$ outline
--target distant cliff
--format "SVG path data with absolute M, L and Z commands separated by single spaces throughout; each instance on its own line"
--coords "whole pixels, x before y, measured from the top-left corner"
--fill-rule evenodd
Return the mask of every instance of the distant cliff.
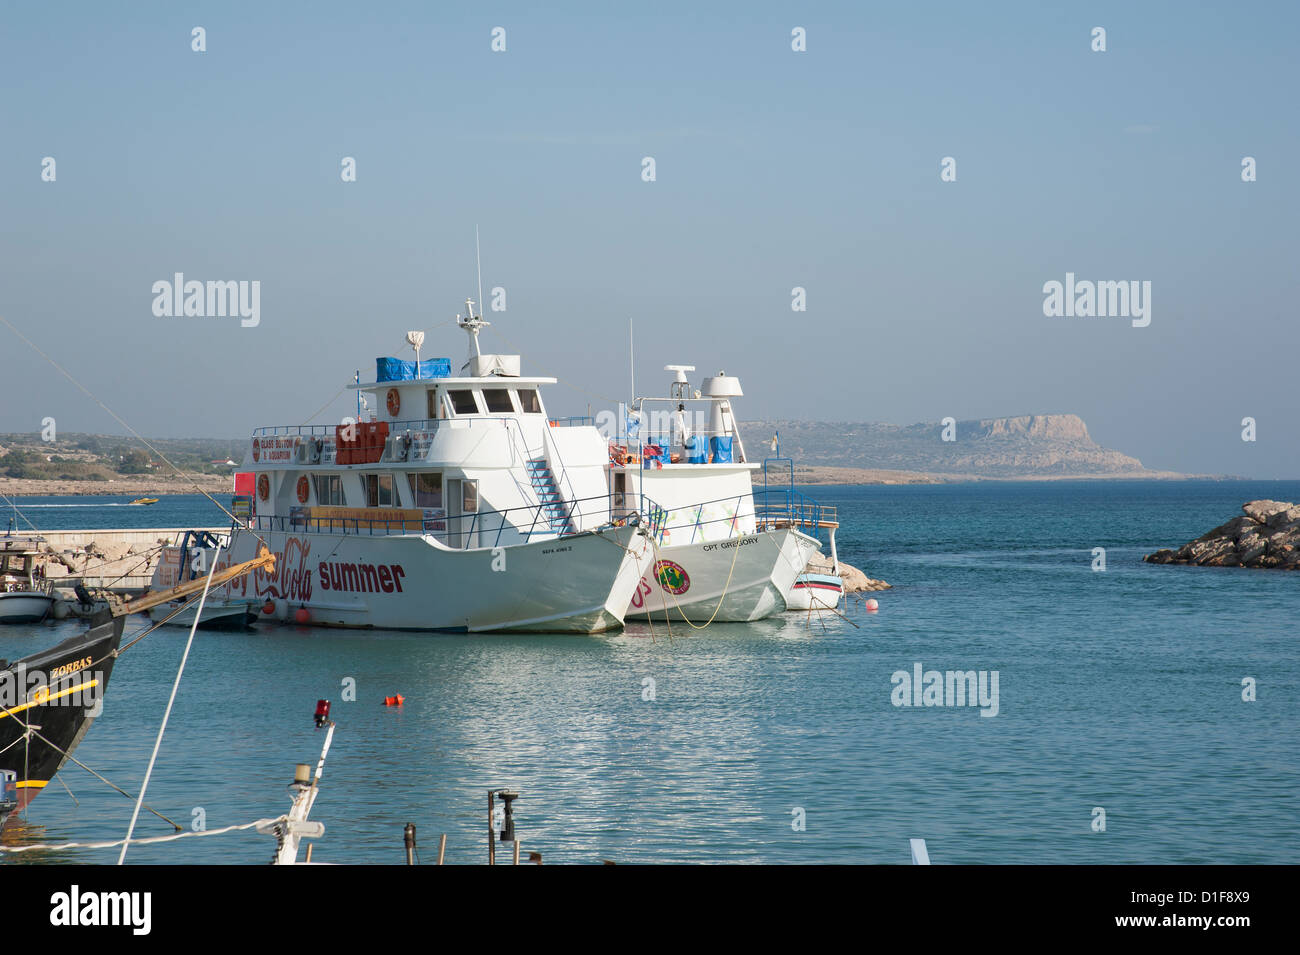
M 1137 458 L 1095 444 L 1081 418 L 1070 413 L 960 421 L 949 431 L 954 440 L 944 441 L 944 426 L 938 422 L 904 426 L 876 423 L 842 423 L 787 421 L 759 421 L 742 423 L 741 430 L 752 458 L 759 458 L 760 445 L 779 430 L 782 455 L 794 458 L 797 464 L 884 469 L 993 478 L 1152 475 Z

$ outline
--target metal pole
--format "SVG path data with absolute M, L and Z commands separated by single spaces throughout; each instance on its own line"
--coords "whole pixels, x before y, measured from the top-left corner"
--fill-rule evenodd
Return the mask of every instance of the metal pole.
M 411 823 L 407 823 L 404 830 L 404 841 L 407 865 L 414 865 L 414 853 L 416 845 L 416 829 L 415 825 Z

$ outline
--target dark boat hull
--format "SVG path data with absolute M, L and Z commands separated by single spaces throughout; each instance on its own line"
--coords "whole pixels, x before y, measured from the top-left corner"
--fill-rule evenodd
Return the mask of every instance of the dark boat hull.
M 15 797 L 18 809 L 27 805 L 51 780 L 83 738 L 100 709 L 122 636 L 125 619 L 117 616 L 93 626 L 87 633 L 67 639 L 54 647 L 15 661 L 0 663 L 0 770 L 10 770 L 16 775 Z

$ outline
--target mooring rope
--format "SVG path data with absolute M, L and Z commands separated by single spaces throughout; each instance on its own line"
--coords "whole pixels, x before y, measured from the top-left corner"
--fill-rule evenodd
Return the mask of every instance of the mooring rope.
M 121 846 L 125 849 L 129 845 L 141 845 L 166 842 L 187 838 L 222 835 L 232 832 L 257 828 L 264 829 L 289 822 L 287 815 L 271 819 L 262 819 L 249 823 L 228 826 L 213 830 L 185 831 L 169 835 L 86 843 L 71 842 L 59 844 L 36 844 L 17 846 L 8 846 L 0 845 L 0 852 L 16 853 L 39 850 L 56 851 L 77 848 L 90 849 L 113 848 Z

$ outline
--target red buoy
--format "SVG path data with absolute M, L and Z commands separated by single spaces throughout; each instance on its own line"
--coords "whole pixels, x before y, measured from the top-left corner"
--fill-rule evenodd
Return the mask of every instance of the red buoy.
M 869 612 L 874 612 L 878 611 L 879 605 L 876 599 L 870 598 L 865 601 L 865 609 Z
M 266 615 L 272 615 L 275 610 L 275 602 L 269 599 L 263 604 L 262 613 Z
M 304 607 L 300 607 L 295 612 L 295 621 L 299 624 L 306 625 L 310 620 L 310 612 Z

